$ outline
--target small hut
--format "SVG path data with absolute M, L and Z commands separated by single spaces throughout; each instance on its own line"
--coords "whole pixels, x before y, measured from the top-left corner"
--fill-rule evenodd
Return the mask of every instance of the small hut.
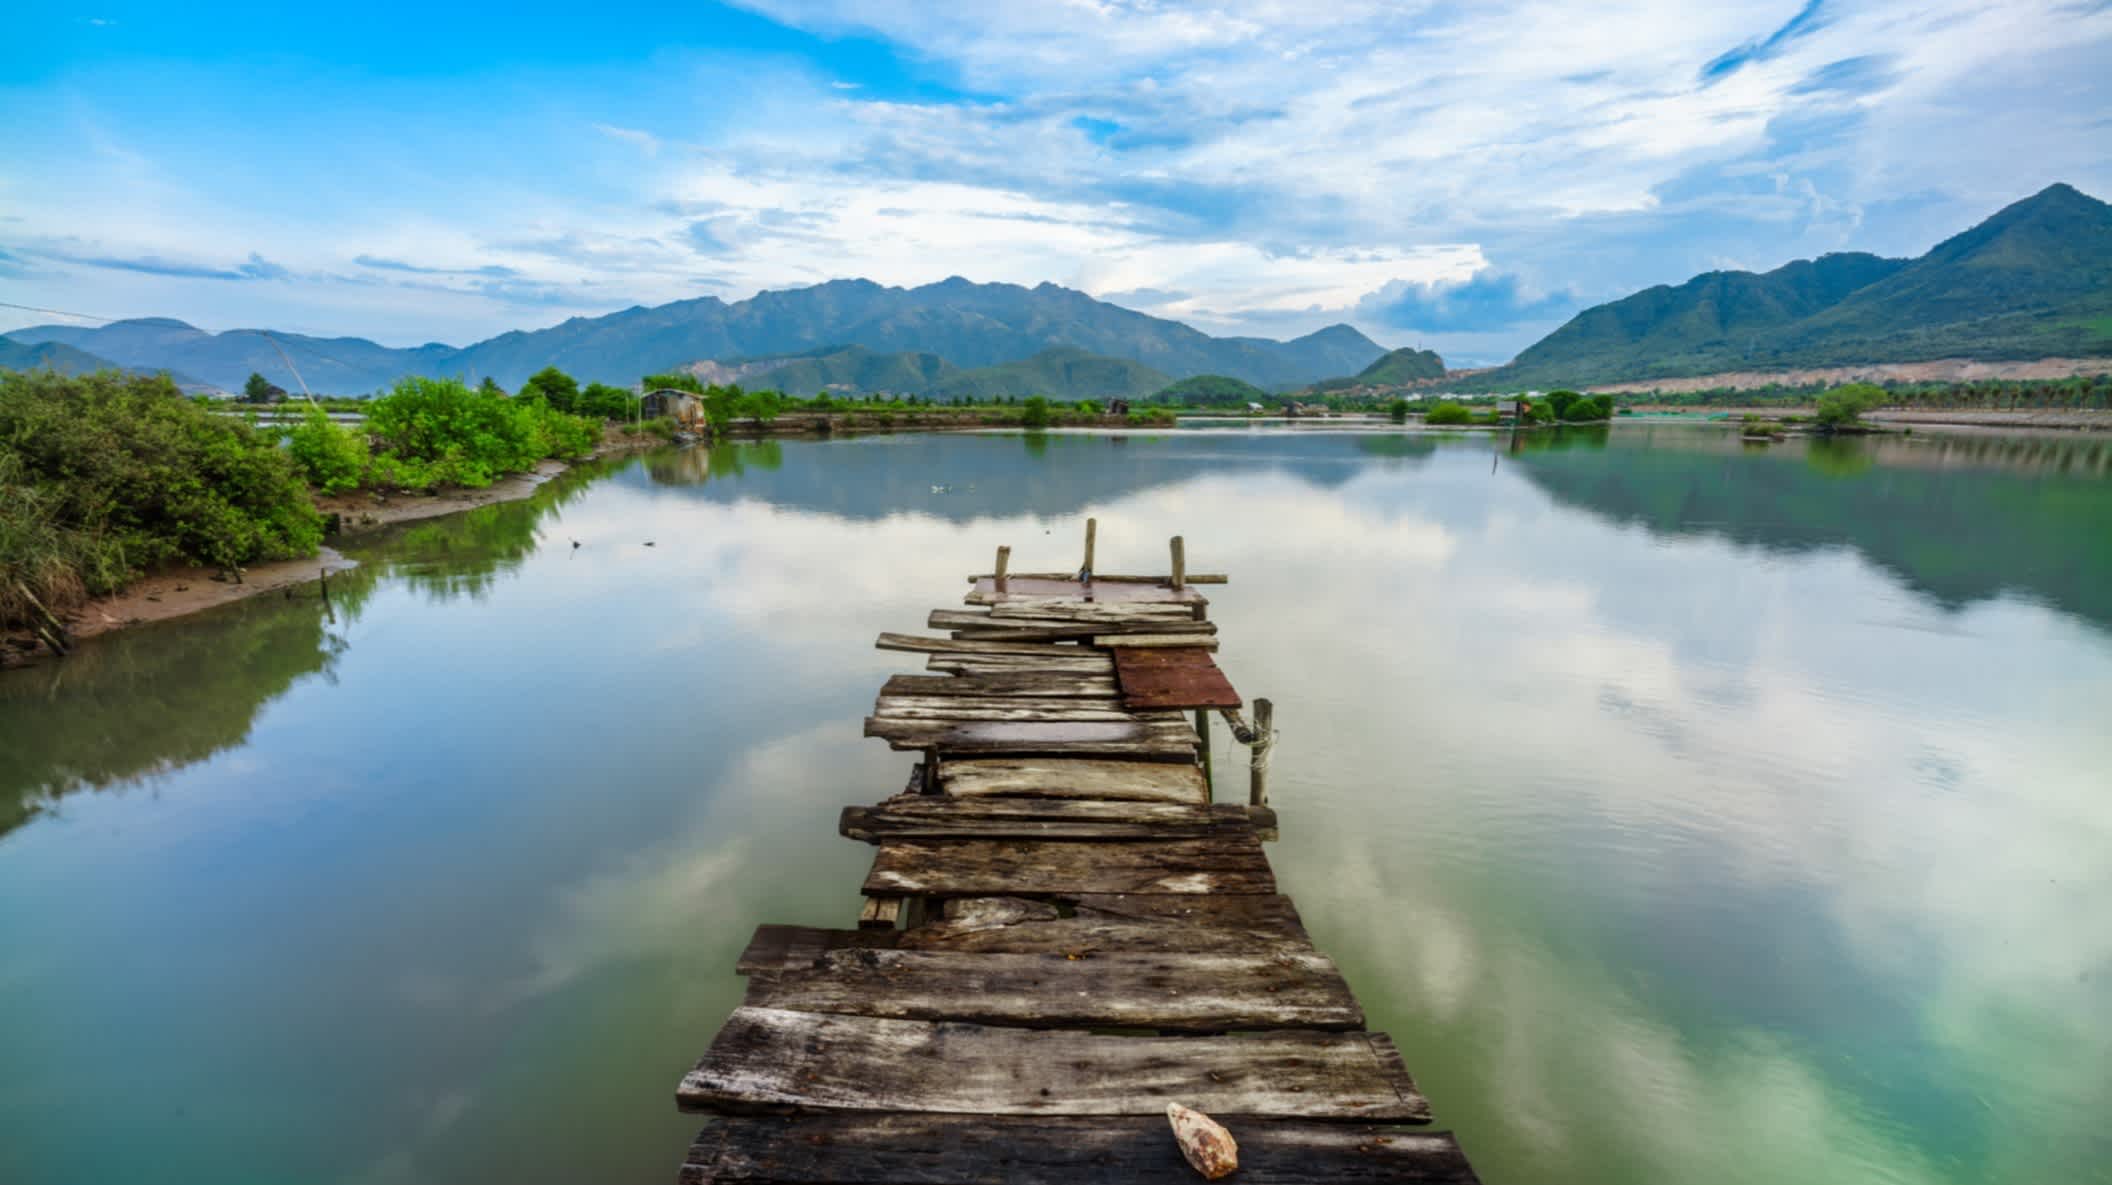
M 641 417 L 649 419 L 667 418 L 684 428 L 694 428 L 703 422 L 703 403 L 694 393 L 677 389 L 662 388 L 646 392 L 641 399 Z

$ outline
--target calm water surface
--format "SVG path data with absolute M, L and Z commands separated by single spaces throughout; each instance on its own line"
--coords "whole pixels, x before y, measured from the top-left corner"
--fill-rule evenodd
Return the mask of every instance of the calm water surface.
M 895 791 L 909 760 L 858 734 L 878 682 L 905 663 L 870 642 L 955 599 L 1002 541 L 1025 569 L 1074 565 L 1083 517 L 1097 514 L 1103 570 L 1163 570 L 1165 537 L 1185 533 L 1192 567 L 1234 575 L 1213 597 L 1234 681 L 1278 703 L 1276 869 L 1489 1183 L 2105 1181 L 2112 1145 L 2112 447 L 2099 440 L 1970 436 L 1746 448 L 1714 428 L 1633 425 L 1524 440 L 1388 432 L 906 437 L 753 445 L 650 457 L 563 481 L 534 500 L 413 527 L 361 546 L 362 571 L 333 581 L 334 604 L 271 598 L 89 645 L 69 663 L 0 676 L 0 1182 L 314 1183 L 667 1181 L 695 1122 L 673 1113 L 671 1089 L 740 995 L 731 963 L 758 921 L 847 925 L 868 850 L 833 835 L 837 807 Z M 1221 798 L 1241 794 L 1243 775 L 1219 728 Z

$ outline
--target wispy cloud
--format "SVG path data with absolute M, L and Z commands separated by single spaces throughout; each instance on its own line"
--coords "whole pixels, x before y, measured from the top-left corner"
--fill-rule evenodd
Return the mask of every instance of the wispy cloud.
M 323 100 L 305 71 L 297 91 L 266 92 L 266 70 L 100 76 L 93 91 L 29 87 L 0 138 L 0 155 L 39 186 L 1 183 L 13 244 L 97 244 L 35 261 L 39 274 L 100 307 L 252 322 L 291 315 L 367 333 L 469 338 L 515 326 L 525 297 L 556 313 L 588 313 L 693 296 L 701 284 L 728 296 L 852 275 L 909 285 L 947 277 L 1067 284 L 1219 331 L 1299 334 L 1336 320 L 1487 356 L 1512 352 L 1567 309 L 1726 264 L 1763 267 L 1833 249 L 1911 253 L 2055 179 L 2112 193 L 2101 112 L 2112 107 L 2112 9 L 2041 0 L 1849 4 L 1740 0 L 1699 8 L 1673 0 L 1617 0 L 1588 14 L 1544 0 L 1466 6 L 1351 0 L 1319 7 L 1276 2 L 890 5 L 861 0 L 744 0 L 769 42 L 665 48 L 650 65 L 581 63 L 539 73 L 499 54 L 482 74 L 409 84 L 379 71 Z M 187 93 L 198 117 L 170 126 L 151 95 Z M 265 278 L 275 266 L 291 276 L 271 286 L 214 282 Z

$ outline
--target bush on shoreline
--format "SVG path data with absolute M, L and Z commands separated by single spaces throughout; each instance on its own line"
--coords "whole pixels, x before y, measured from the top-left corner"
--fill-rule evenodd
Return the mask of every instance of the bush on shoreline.
M 152 567 L 179 561 L 226 568 L 314 554 L 322 539 L 322 518 L 292 456 L 251 424 L 184 398 L 166 376 L 142 377 L 111 370 L 70 377 L 49 371 L 0 371 L 0 624 L 12 626 L 30 621 L 32 596 L 54 614 L 114 590 Z
M 358 488 L 431 489 L 443 486 L 483 488 L 504 474 L 527 471 L 546 458 L 574 458 L 591 451 L 600 439 L 600 426 L 594 421 L 552 408 L 550 395 L 569 400 L 560 385 L 544 381 L 518 399 L 470 388 L 456 380 L 407 378 L 369 405 L 366 421 L 360 432 L 334 423 L 315 410 L 289 435 L 289 451 L 310 483 L 330 494 Z

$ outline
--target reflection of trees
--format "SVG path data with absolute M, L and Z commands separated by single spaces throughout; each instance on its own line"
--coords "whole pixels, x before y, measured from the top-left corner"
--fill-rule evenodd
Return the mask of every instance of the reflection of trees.
M 21 824 L 71 792 L 171 771 L 243 742 L 259 709 L 308 674 L 328 674 L 346 644 L 310 585 L 283 596 L 273 592 L 197 616 L 99 638 L 66 659 L 0 676 L 0 834 Z M 373 588 L 373 574 L 356 569 L 330 578 L 331 604 L 340 622 L 356 616 Z
M 437 599 L 484 596 L 500 574 L 517 570 L 538 547 L 538 529 L 554 512 L 582 496 L 593 482 L 630 462 L 626 459 L 596 462 L 575 467 L 544 484 L 526 499 L 486 506 L 438 518 L 414 522 L 353 541 L 343 549 L 384 575 L 396 577 Z
M 645 462 L 648 475 L 658 485 L 701 485 L 715 478 L 725 479 L 743 476 L 750 468 L 765 471 L 778 469 L 783 464 L 783 443 L 774 438 L 757 441 L 725 441 L 713 445 L 663 450 L 648 454 Z
M 1658 432 L 1614 432 L 1606 453 L 1591 455 L 1564 450 L 1526 451 L 1518 459 L 1527 478 L 1563 502 L 1665 535 L 1716 535 L 1784 552 L 1847 545 L 1949 608 L 2020 591 L 2102 624 L 2112 624 L 2112 484 L 2087 473 L 2096 442 L 2078 441 L 2068 453 L 2038 441 L 1977 441 L 1921 453 L 1917 442 L 1879 439 L 1793 440 L 1750 456 L 1730 435 L 1683 428 Z
M 580 496 L 592 481 L 627 461 L 578 467 L 541 487 L 529 498 L 419 522 L 350 541 L 342 549 L 362 560 L 361 567 L 330 578 L 332 621 L 312 585 L 263 595 L 213 611 L 95 640 L 65 660 L 0 676 L 0 833 L 18 826 L 68 793 L 172 771 L 244 742 L 258 710 L 309 674 L 328 675 L 347 642 L 335 623 L 355 619 L 382 578 L 399 578 L 437 598 L 483 594 L 499 573 L 517 568 L 537 546 L 537 527 L 554 511 Z

